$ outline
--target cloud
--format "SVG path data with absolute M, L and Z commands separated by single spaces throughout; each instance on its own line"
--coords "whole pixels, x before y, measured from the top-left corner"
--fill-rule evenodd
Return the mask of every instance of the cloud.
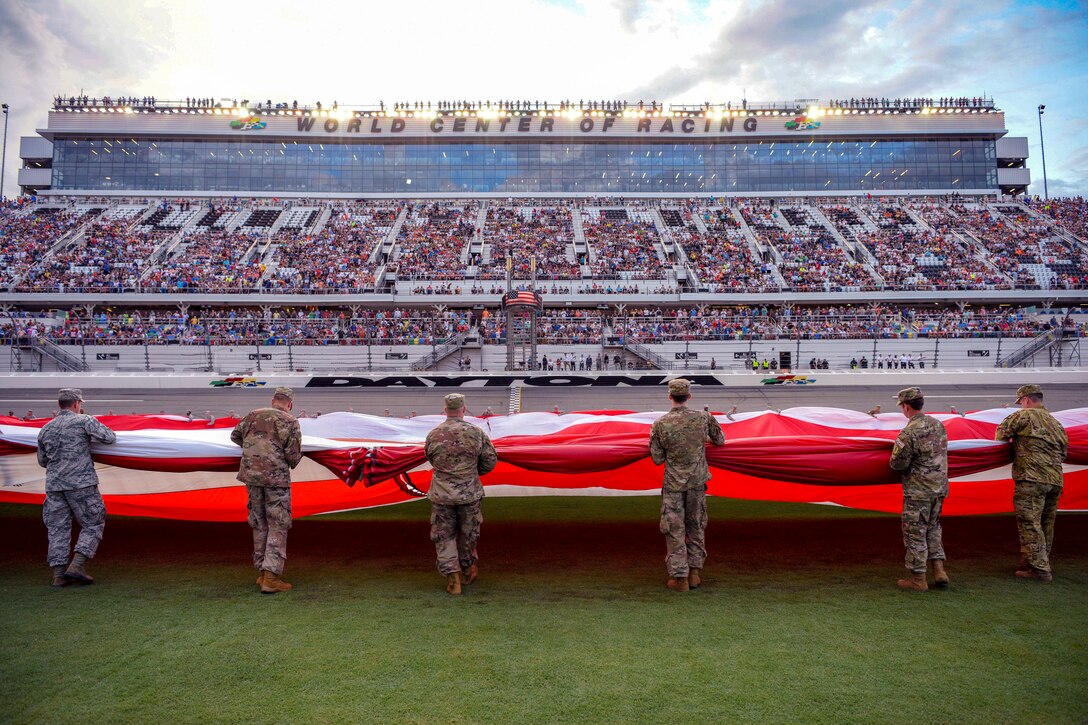
M 1088 11 L 1082 3 L 1023 4 L 1018 1 L 930 0 L 753 0 L 733 3 L 621 0 L 604 3 L 573 0 L 479 0 L 472 13 L 442 0 L 395 4 L 326 0 L 323 15 L 288 0 L 225 4 L 220 0 L 95 0 L 0 0 L 0 99 L 12 107 L 5 191 L 14 189 L 19 137 L 43 125 L 53 93 L 153 95 L 178 99 L 187 95 L 337 101 L 340 105 L 442 98 L 614 99 L 701 102 L 739 101 L 743 92 L 753 101 L 862 96 L 973 95 L 987 92 L 1006 110 L 1010 133 L 1036 139 L 1034 105 L 1047 102 L 1047 169 L 1081 193 L 1088 193 L 1085 153 L 1073 120 L 1079 117 L 1084 76 L 1081 59 L 1088 42 Z M 1032 147 L 1033 176 L 1042 179 L 1036 146 Z
M 635 23 L 639 18 L 643 11 L 643 5 L 642 0 L 614 0 L 613 4 L 617 8 L 620 18 L 620 25 L 627 33 L 635 33 Z

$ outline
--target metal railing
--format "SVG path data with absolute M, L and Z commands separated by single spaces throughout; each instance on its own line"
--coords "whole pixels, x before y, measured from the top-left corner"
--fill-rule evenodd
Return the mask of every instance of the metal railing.
M 459 334 L 434 347 L 431 352 L 412 362 L 411 369 L 419 371 L 431 369 L 434 366 L 455 352 L 460 350 L 464 340 L 464 334 Z
M 1062 329 L 1058 328 L 1045 331 L 1033 339 L 1027 344 L 1015 350 L 997 361 L 996 367 L 1006 368 L 1018 366 L 1032 359 L 1034 355 L 1048 348 L 1061 340 Z

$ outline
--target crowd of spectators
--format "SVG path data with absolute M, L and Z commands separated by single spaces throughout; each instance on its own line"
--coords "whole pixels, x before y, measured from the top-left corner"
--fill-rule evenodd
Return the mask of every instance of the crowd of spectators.
M 190 308 L 183 312 L 152 309 L 109 310 L 87 316 L 75 310 L 58 319 L 15 318 L 17 334 L 47 337 L 59 343 L 114 344 L 229 344 L 294 345 L 336 344 L 347 345 L 370 344 L 378 345 L 431 344 L 470 330 L 474 318 L 472 310 L 449 310 L 371 309 L 367 310 L 279 308 Z M 5 320 L 5 334 L 10 334 L 13 324 Z
M 167 261 L 152 271 L 143 282 L 144 288 L 157 289 L 166 292 L 239 292 L 255 290 L 265 272 L 266 266 L 258 257 L 256 248 L 259 235 L 203 229 L 188 235 L 179 247 Z
M 458 207 L 435 203 L 409 207 L 408 215 L 398 234 L 397 247 L 394 258 L 387 266 L 387 270 L 398 273 L 398 279 L 458 280 L 465 278 L 465 259 L 466 247 L 475 235 L 478 211 L 478 206 L 475 202 Z
M 683 251 L 689 266 L 700 284 L 715 293 L 780 291 L 780 287 L 773 271 L 772 265 L 759 259 L 754 253 L 738 223 L 727 210 L 702 208 L 697 210 L 708 230 L 705 234 L 700 232 L 694 223 L 689 223 L 678 229 L 673 229 L 673 237 Z
M 45 208 L 27 212 L 21 204 L 5 204 L 0 211 L 0 286 L 5 287 L 18 280 L 43 259 L 54 244 L 85 221 L 88 212 L 64 211 L 59 209 Z
M 792 291 L 833 292 L 877 289 L 868 262 L 888 290 L 1088 289 L 1088 250 L 1070 235 L 1084 235 L 1088 203 L 1079 199 L 1001 203 L 958 198 L 950 200 L 914 199 L 900 203 L 878 200 L 819 204 L 835 231 L 807 206 L 748 202 L 739 206 L 741 223 L 731 209 L 688 202 L 660 207 L 664 232 L 677 246 L 677 263 L 688 267 L 695 288 L 717 293 Z M 0 209 L 0 285 L 16 291 L 285 292 L 300 294 L 374 291 L 383 257 L 380 246 L 397 222 L 398 207 L 330 202 L 328 222 L 315 224 L 321 205 L 295 207 L 293 212 L 313 214 L 306 224 L 278 230 L 228 231 L 253 211 L 237 200 L 197 201 L 183 199 L 169 202 L 104 202 L 109 208 L 55 201 L 3 205 Z M 514 201 L 489 209 L 483 229 L 477 229 L 479 208 L 475 203 L 420 203 L 410 206 L 386 269 L 412 285 L 416 294 L 502 294 L 506 254 L 515 260 L 515 277 L 527 278 L 529 254 L 537 257 L 537 277 L 546 293 L 591 295 L 674 294 L 680 291 L 670 280 L 655 209 L 638 204 L 598 200 L 585 208 L 535 201 L 519 207 Z M 580 279 L 587 260 L 576 258 L 575 222 L 584 228 L 591 278 Z M 81 237 L 70 234 L 77 228 L 87 229 Z
M 665 271 L 658 253 L 660 239 L 655 225 L 645 212 L 632 212 L 640 218 L 632 219 L 626 209 L 583 208 L 582 212 L 583 232 L 590 250 L 592 276 L 599 279 L 645 279 L 652 280 L 665 278 Z
M 846 99 L 834 99 L 828 102 L 829 107 L 837 109 L 918 109 L 930 107 L 945 108 L 994 109 L 993 99 L 982 96 L 970 97 L 961 96 L 959 97 L 942 97 L 938 98 L 926 97 L 893 98 L 883 97 L 853 97 Z
M 1084 241 L 1088 241 L 1088 200 L 1080 196 L 1068 198 L 1043 200 L 1037 198 L 1028 200 L 1028 204 L 1035 209 L 1052 218 L 1062 227 Z
M 594 309 L 563 309 L 551 314 L 541 315 L 536 319 L 537 331 L 537 342 L 543 344 L 600 344 L 602 333 L 602 319 L 599 311 Z M 504 344 L 506 340 L 505 317 L 500 313 L 481 318 L 479 328 L 481 341 L 485 344 Z
M 977 240 L 985 250 L 989 261 L 1010 278 L 1017 289 L 1040 289 L 1039 279 L 1031 267 L 1042 264 L 1040 238 L 1046 235 L 1046 230 L 1023 229 L 1004 217 L 995 215 L 982 205 L 958 210 L 963 224 L 961 229 Z
M 434 344 L 475 329 L 486 344 L 505 342 L 505 315 L 498 309 L 407 308 L 187 307 L 183 309 L 141 308 L 110 308 L 89 314 L 80 307 L 67 312 L 12 310 L 0 322 L 4 336 L 35 336 L 72 344 L 231 344 L 296 345 Z M 1033 308 L 904 306 L 824 305 L 780 307 L 655 307 L 599 309 L 593 308 L 548 309 L 537 321 L 537 341 L 542 344 L 600 344 L 605 336 L 624 342 L 653 344 L 680 341 L 718 341 L 760 339 L 873 339 L 1003 337 L 1032 337 L 1063 324 L 1055 315 L 1036 312 Z
M 505 279 L 506 273 L 505 261 L 508 256 L 512 259 L 514 279 L 530 279 L 530 257 L 536 258 L 536 278 L 540 280 L 571 280 L 581 278 L 580 266 L 574 258 L 573 243 L 574 236 L 571 210 L 565 206 L 535 207 L 490 206 L 488 210 L 483 236 L 486 247 L 483 257 L 489 261 L 480 260 L 477 276 L 482 279 Z
M 172 233 L 134 228 L 127 220 L 106 220 L 96 221 L 84 236 L 82 241 L 43 258 L 27 270 L 16 287 L 17 291 L 34 292 L 54 291 L 83 292 L 113 292 L 136 291 L 156 249 Z
M 916 330 L 919 337 L 965 338 L 976 337 L 1033 337 L 1061 323 L 1054 317 L 1047 319 L 1023 309 L 981 306 L 977 308 L 908 309 L 903 312 Z
M 763 236 L 762 243 L 772 245 L 781 255 L 779 269 L 788 289 L 801 292 L 830 292 L 868 290 L 875 289 L 875 281 L 863 265 L 850 259 L 834 237 L 828 232 L 783 232 L 775 236 Z
M 912 337 L 914 332 L 909 323 L 904 320 L 900 311 L 881 308 L 830 305 L 824 306 L 783 308 L 776 313 L 775 322 L 782 336 L 795 339 L 836 339 L 879 338 L 890 339 Z
M 279 232 L 273 241 L 278 244 L 272 262 L 276 265 L 275 272 L 265 279 L 262 286 L 266 291 L 310 293 L 331 292 L 354 292 L 372 290 L 375 284 L 375 266 L 369 260 L 394 223 L 399 212 L 397 208 L 355 209 L 336 208 L 321 231 L 315 234 L 307 234 L 299 231 Z

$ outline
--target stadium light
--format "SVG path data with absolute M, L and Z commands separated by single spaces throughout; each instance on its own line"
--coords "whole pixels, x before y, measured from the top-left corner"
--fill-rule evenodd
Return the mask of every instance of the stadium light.
M 1044 197 L 1047 201 L 1049 198 L 1048 191 L 1045 156 L 1045 149 L 1043 135 L 1042 117 L 1045 110 L 1045 105 L 1041 103 L 1038 107 L 1038 112 L 1040 139 L 1041 154 L 1043 170 L 1044 190 Z M 5 134 L 5 143 L 6 141 L 6 132 Z
M 4 176 L 6 169 L 6 143 L 8 126 L 9 112 L 9 105 L 6 103 L 0 104 L 4 118 L 3 147 L 2 156 L 0 156 L 0 201 L 4 199 L 3 192 Z

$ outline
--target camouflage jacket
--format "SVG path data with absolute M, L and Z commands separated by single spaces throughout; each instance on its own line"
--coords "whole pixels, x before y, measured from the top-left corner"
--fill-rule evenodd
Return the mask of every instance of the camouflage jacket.
M 69 410 L 61 410 L 56 417 L 41 429 L 37 438 L 37 458 L 39 465 L 46 468 L 46 491 L 68 491 L 98 485 L 98 479 L 91 456 L 90 447 L 92 441 L 110 445 L 116 441 L 116 434 L 94 417 Z
M 291 483 L 290 469 L 298 465 L 301 459 L 301 434 L 299 422 L 289 413 L 273 408 L 261 408 L 248 413 L 231 432 L 231 440 L 243 449 L 240 467 L 237 479 L 251 485 L 271 487 L 289 487 Z
M 905 498 L 928 500 L 948 495 L 948 435 L 942 423 L 929 415 L 920 414 L 911 418 L 898 435 L 891 454 L 890 465 L 895 470 L 902 471 L 903 494 Z
M 723 445 L 725 441 L 724 433 L 716 419 L 708 413 L 690 409 L 686 405 L 673 408 L 653 423 L 650 438 L 650 453 L 654 464 L 665 464 L 663 483 L 663 491 L 684 491 L 701 487 L 711 478 L 706 459 L 705 444 L 708 440 L 715 445 Z
M 1016 481 L 1028 481 L 1061 487 L 1064 483 L 1062 465 L 1067 455 L 1068 437 L 1064 427 L 1044 408 L 1024 408 L 1009 415 L 998 427 L 995 438 L 999 440 L 1011 440 L 1015 456 L 1012 465 L 1012 478 Z
M 498 460 L 492 442 L 483 430 L 458 418 L 448 418 L 429 432 L 425 441 L 425 454 L 433 469 L 428 497 L 432 502 L 447 505 L 457 505 L 475 502 L 485 496 L 480 476 L 494 470 Z

